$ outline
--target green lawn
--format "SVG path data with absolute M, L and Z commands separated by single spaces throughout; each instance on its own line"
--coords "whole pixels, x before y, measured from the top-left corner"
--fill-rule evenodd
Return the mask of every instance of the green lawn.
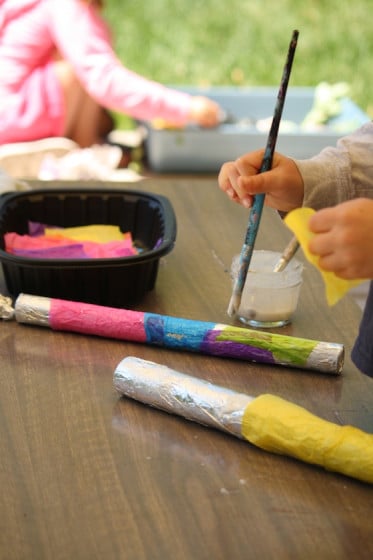
M 148 77 L 167 84 L 277 86 L 280 80 L 288 46 L 293 29 L 298 29 L 300 33 L 291 77 L 290 86 L 314 86 L 323 81 L 331 83 L 346 81 L 350 86 L 351 98 L 373 117 L 373 82 L 371 75 L 373 57 L 372 0 L 261 0 L 141 0 L 107 0 L 105 14 L 112 28 L 118 55 L 126 66 Z

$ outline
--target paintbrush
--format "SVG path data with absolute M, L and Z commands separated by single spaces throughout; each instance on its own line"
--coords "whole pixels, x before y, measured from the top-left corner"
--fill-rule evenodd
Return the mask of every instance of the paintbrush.
M 250 212 L 249 221 L 243 246 L 241 250 L 238 271 L 234 284 L 231 298 L 228 308 L 228 315 L 232 317 L 237 313 L 240 305 L 243 290 L 246 279 L 259 226 L 264 203 L 265 194 L 255 195 L 252 207 Z M 272 123 L 270 129 L 262 163 L 259 173 L 267 171 L 271 169 L 275 147 L 289 80 L 299 32 L 294 30 L 291 39 L 280 85 Z
M 300 245 L 296 237 L 293 237 L 281 255 L 274 268 L 272 272 L 280 272 L 284 270 L 290 261 L 293 257 L 300 246 Z

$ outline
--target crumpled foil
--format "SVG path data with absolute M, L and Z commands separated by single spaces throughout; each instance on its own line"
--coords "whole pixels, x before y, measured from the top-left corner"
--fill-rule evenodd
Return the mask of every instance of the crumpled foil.
M 179 415 L 202 424 L 216 428 L 242 438 L 241 429 L 243 415 L 247 406 L 254 398 L 182 373 L 159 364 L 134 357 L 126 357 L 119 364 L 114 373 L 114 386 L 119 393 L 123 395 L 173 414 Z
M 44 297 L 24 294 L 20 294 L 15 303 L 15 316 L 17 321 L 21 323 L 28 323 L 43 326 L 49 326 L 49 316 L 51 300 Z
M 6 320 L 10 320 L 13 319 L 14 315 L 14 309 L 12 305 L 12 299 L 1 294 L 0 295 L 0 319 Z

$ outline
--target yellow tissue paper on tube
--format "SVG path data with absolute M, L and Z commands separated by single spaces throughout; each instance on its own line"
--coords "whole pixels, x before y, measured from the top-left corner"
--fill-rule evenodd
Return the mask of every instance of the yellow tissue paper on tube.
M 321 466 L 328 470 L 341 473 L 369 483 L 373 483 L 373 435 L 351 426 L 341 426 L 325 420 L 314 415 L 305 409 L 297 405 L 271 394 L 263 394 L 256 398 L 246 407 L 243 418 L 241 431 L 244 438 L 251 443 L 263 449 L 268 451 L 293 457 L 309 463 Z
M 289 212 L 283 220 L 297 238 L 307 259 L 318 269 L 321 274 L 324 281 L 327 301 L 330 306 L 336 303 L 352 288 L 363 282 L 363 280 L 348 280 L 340 278 L 333 272 L 322 270 L 318 263 L 318 257 L 309 252 L 308 246 L 309 242 L 314 235 L 309 229 L 308 222 L 315 210 L 310 208 L 302 207 Z

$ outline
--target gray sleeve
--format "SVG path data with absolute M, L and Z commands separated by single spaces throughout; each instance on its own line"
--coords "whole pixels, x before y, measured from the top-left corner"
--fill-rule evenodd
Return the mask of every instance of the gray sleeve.
M 339 140 L 336 147 L 327 147 L 317 155 L 307 160 L 294 160 L 304 180 L 304 196 L 303 205 L 317 209 L 334 205 L 347 200 L 360 197 L 373 198 L 373 121 L 366 124 L 350 135 Z

